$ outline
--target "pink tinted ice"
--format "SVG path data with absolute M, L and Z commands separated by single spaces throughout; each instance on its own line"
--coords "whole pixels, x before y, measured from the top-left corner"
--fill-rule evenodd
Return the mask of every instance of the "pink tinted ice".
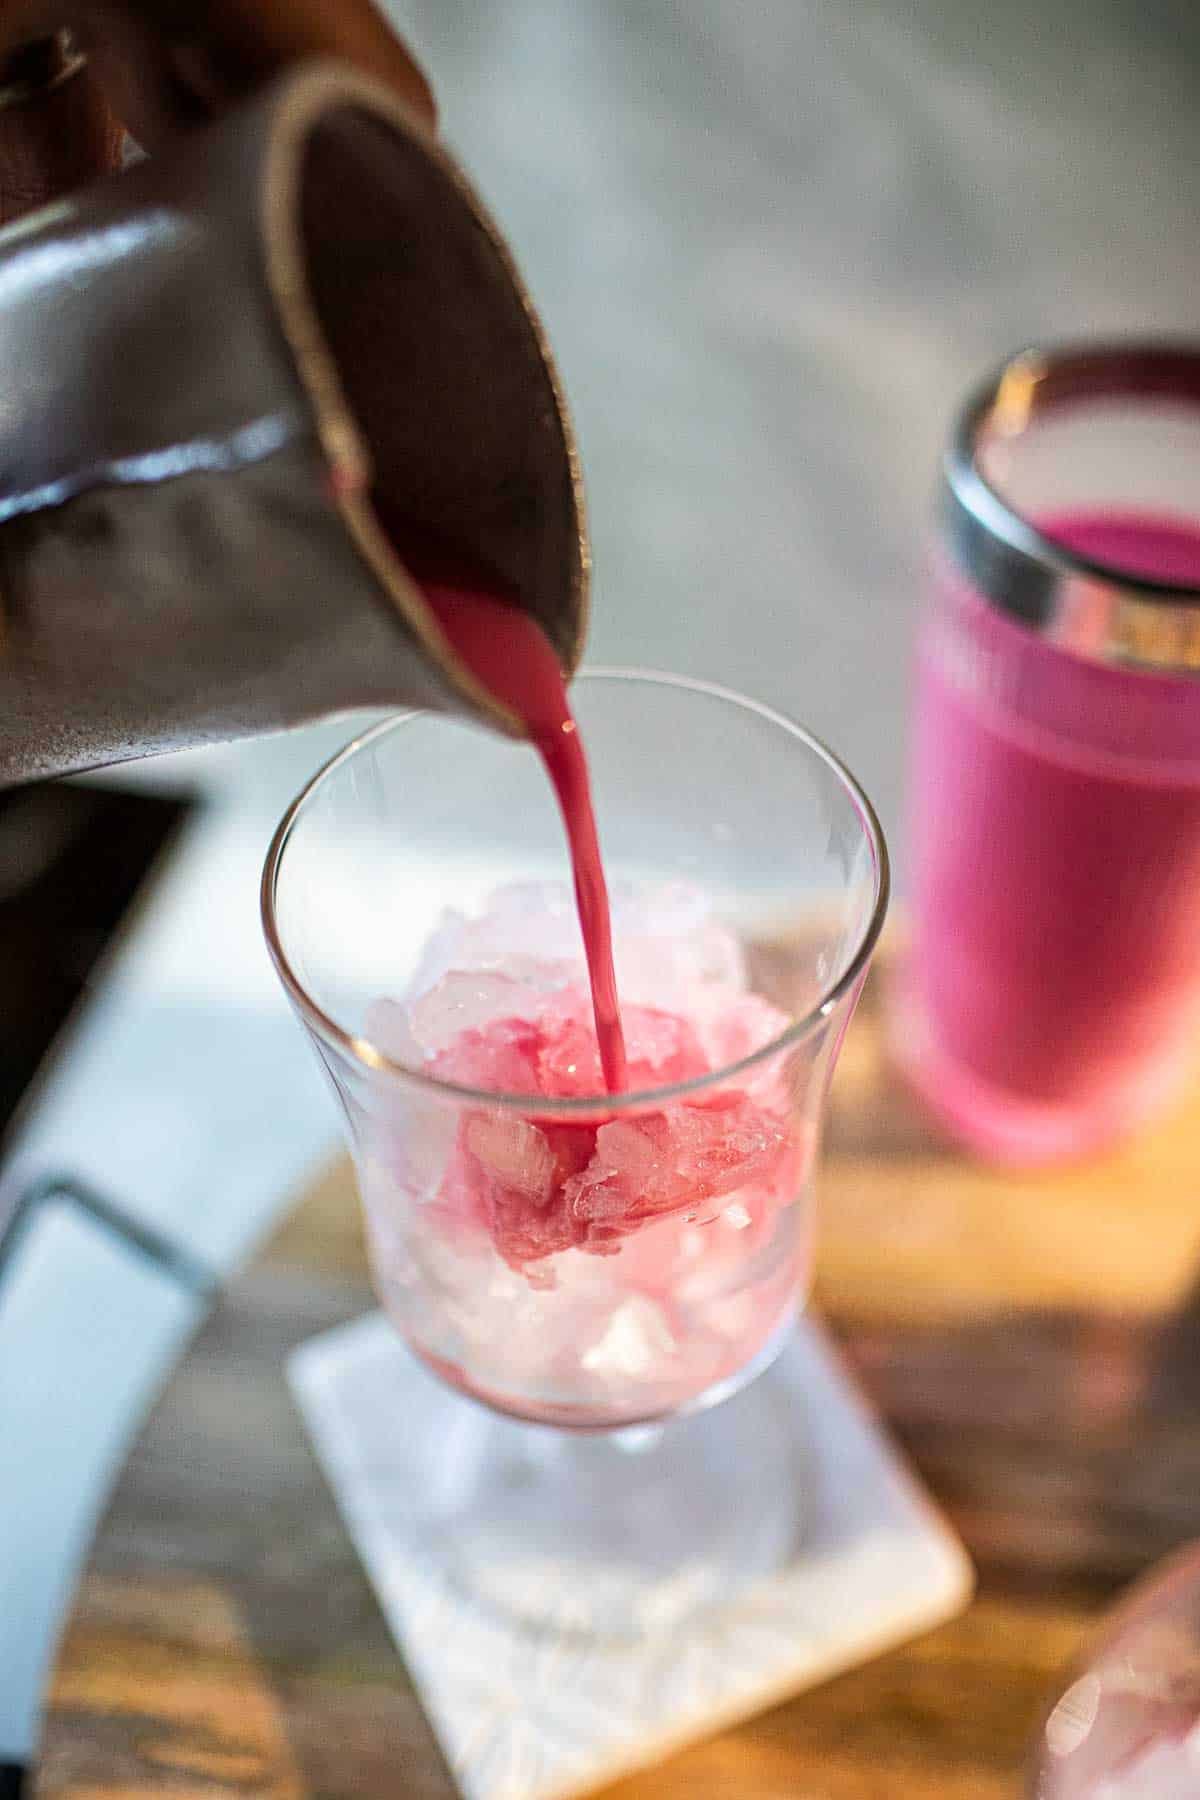
M 407 1066 L 480 1097 L 451 1109 L 436 1091 L 416 1090 L 401 1118 L 386 1116 L 367 1186 L 377 1275 L 405 1284 L 406 1328 L 421 1349 L 477 1390 L 519 1386 L 592 1405 L 611 1392 L 645 1412 L 670 1406 L 742 1366 L 793 1307 L 805 1247 L 797 1213 L 809 1157 L 790 1111 L 783 1056 L 769 1058 L 739 1078 L 689 1091 L 690 1084 L 763 1048 L 786 1030 L 787 1017 L 746 988 L 741 948 L 696 892 L 678 885 L 615 894 L 616 947 L 631 1091 L 648 1096 L 645 1106 L 612 1112 L 606 1100 L 570 893 L 547 886 L 501 889 L 478 918 L 447 917 L 429 944 L 407 997 L 376 1002 L 366 1023 L 379 1047 Z M 539 1113 L 538 1100 L 581 1102 L 601 1102 L 577 1117 Z M 522 1108 L 487 1104 L 486 1095 L 529 1096 Z M 429 1320 L 413 1330 L 414 1309 Z

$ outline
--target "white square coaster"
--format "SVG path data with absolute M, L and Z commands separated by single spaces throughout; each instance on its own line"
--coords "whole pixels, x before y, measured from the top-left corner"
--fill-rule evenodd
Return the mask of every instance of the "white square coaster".
M 320 1460 L 465 1800 L 564 1800 L 648 1764 L 940 1623 L 966 1604 L 974 1578 L 966 1553 L 868 1411 L 817 1323 L 805 1319 L 766 1379 L 782 1383 L 802 1413 L 813 1468 L 801 1551 L 787 1568 L 761 1582 L 733 1607 L 681 1629 L 626 1645 L 603 1645 L 510 1626 L 478 1608 L 416 1553 L 405 1493 L 421 1492 L 423 1462 L 439 1439 L 436 1418 L 448 1406 L 447 1392 L 408 1353 L 382 1314 L 372 1314 L 302 1345 L 289 1361 L 289 1378 Z

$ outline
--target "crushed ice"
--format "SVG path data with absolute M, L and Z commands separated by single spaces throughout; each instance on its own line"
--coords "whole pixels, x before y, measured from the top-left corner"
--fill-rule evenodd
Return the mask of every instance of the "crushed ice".
M 498 1253 L 511 1268 L 535 1279 L 533 1266 L 570 1248 L 607 1256 L 651 1222 L 670 1216 L 700 1227 L 719 1219 L 740 1233 L 786 1199 L 793 1176 L 785 1084 L 768 1070 L 768 1077 L 670 1098 L 641 1112 L 551 1118 L 480 1104 L 461 1115 L 452 1144 L 439 1132 L 442 1177 L 436 1199 L 444 1220 L 487 1230 Z M 557 884 L 523 883 L 498 889 L 477 918 L 447 912 L 429 941 L 404 999 L 381 999 L 370 1009 L 366 1031 L 386 1056 L 454 1085 L 492 1094 L 575 1100 L 605 1097 L 577 918 L 569 890 Z M 748 989 L 739 940 L 715 919 L 703 894 L 684 883 L 613 889 L 614 944 L 632 1091 L 674 1088 L 753 1054 L 787 1026 L 786 1016 Z M 631 1345 L 648 1323 L 638 1312 L 614 1315 L 601 1362 L 635 1355 Z M 421 1127 L 419 1107 L 407 1119 L 408 1134 Z

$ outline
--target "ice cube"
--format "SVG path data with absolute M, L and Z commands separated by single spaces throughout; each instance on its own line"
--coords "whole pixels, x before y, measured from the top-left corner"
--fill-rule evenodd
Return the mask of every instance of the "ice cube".
M 768 1179 L 786 1150 L 786 1134 L 778 1123 L 748 1101 L 736 1099 L 720 1106 L 694 1106 L 683 1103 L 631 1120 L 617 1120 L 599 1127 L 595 1154 L 587 1170 L 565 1182 L 564 1197 L 571 1212 L 581 1221 L 620 1222 L 629 1229 L 654 1216 L 679 1210 L 698 1220 L 713 1216 L 712 1202 L 743 1187 Z
M 436 1198 L 457 1139 L 458 1121 L 454 1108 L 434 1097 L 422 1095 L 399 1095 L 389 1089 L 381 1093 L 369 1110 L 363 1158 L 379 1163 L 398 1194 L 421 1203 Z
M 617 979 L 627 1001 L 679 1011 L 698 987 L 718 986 L 741 992 L 745 984 L 744 962 L 737 937 L 713 919 L 709 901 L 701 889 L 683 882 L 651 884 L 611 883 L 610 888 Z M 409 992 L 415 997 L 440 981 L 450 970 L 499 970 L 525 978 L 536 975 L 540 986 L 579 979 L 586 966 L 573 893 L 565 882 L 510 883 L 492 891 L 482 912 L 472 918 L 448 911 L 427 947 Z
M 635 1295 L 621 1303 L 612 1314 L 602 1337 L 585 1352 L 581 1359 L 582 1367 L 590 1373 L 608 1376 L 637 1377 L 656 1371 L 661 1363 L 675 1355 L 678 1347 L 665 1311 L 651 1300 Z
M 539 1036 L 537 1063 L 540 1092 L 557 1097 L 577 1097 L 602 1094 L 605 1088 L 589 998 L 577 987 L 571 987 L 557 996 L 541 1009 L 538 1020 Z
M 666 1086 L 686 1081 L 707 1073 L 709 1065 L 697 1035 L 687 1018 L 657 1009 L 635 1005 L 625 1009 L 623 1016 L 626 1022 L 626 1045 L 630 1075 L 629 1087 Z
M 447 908 L 440 915 L 437 923 L 424 945 L 406 990 L 406 999 L 410 1003 L 435 985 L 455 964 L 455 958 L 466 924 L 466 916 L 455 909 Z
M 731 995 L 745 988 L 745 967 L 738 938 L 712 917 L 710 903 L 701 890 L 680 881 L 621 893 L 614 907 L 614 948 L 618 987 L 624 1001 L 690 1014 L 707 1009 L 710 989 Z
M 732 995 L 742 991 L 741 953 L 736 938 L 714 924 L 687 938 L 616 936 L 614 947 L 614 959 L 619 991 L 632 1002 L 690 1013 L 707 1010 L 710 993 Z
M 589 994 L 574 986 L 548 1000 L 538 1017 L 542 1040 L 538 1058 L 539 1079 L 543 1093 L 562 1097 L 598 1096 L 605 1092 Z M 686 1018 L 635 1005 L 623 1005 L 621 1011 L 627 1057 L 627 1083 L 630 1090 L 670 1086 L 706 1073 L 709 1067 L 695 1032 Z
M 502 966 L 515 957 L 580 965 L 583 958 L 583 945 L 572 891 L 564 882 L 509 883 L 491 892 L 482 914 L 465 921 L 456 948 L 456 967 L 488 968 Z
M 412 1034 L 426 1053 L 436 1053 L 449 1047 L 466 1032 L 478 1032 L 495 1020 L 528 1017 L 535 1003 L 526 986 L 506 974 L 452 970 L 410 1007 L 408 1017 Z
M 497 1252 L 511 1267 L 528 1272 L 527 1266 L 575 1246 L 579 1240 L 578 1228 L 560 1205 L 534 1206 L 518 1190 L 506 1187 L 488 1176 L 483 1199 Z
M 471 918 L 454 909 L 445 910 L 423 950 L 405 995 L 410 1005 L 439 985 L 450 973 L 498 972 L 541 992 L 561 985 L 584 970 L 583 947 L 570 890 L 563 884 L 509 884 L 493 891 L 481 913 Z
M 389 1059 L 409 1068 L 420 1070 L 424 1063 L 424 1052 L 411 1027 L 408 1008 L 391 999 L 379 999 L 367 1008 L 364 1024 L 365 1038 Z
M 545 1207 L 551 1199 L 555 1172 L 555 1157 L 545 1136 L 536 1126 L 519 1117 L 481 1113 L 472 1116 L 466 1123 L 464 1139 L 467 1148 L 477 1159 L 495 1182 L 522 1195 L 539 1208 Z
M 561 1204 L 564 1182 L 587 1165 L 594 1143 L 594 1126 L 533 1123 L 507 1113 L 473 1113 L 464 1121 L 457 1153 L 449 1164 L 440 1197 L 447 1222 L 465 1218 L 485 1225 L 500 1256 L 514 1269 L 525 1270 L 527 1265 L 579 1243 L 582 1231 Z
M 438 1079 L 492 1094 L 536 1094 L 539 1090 L 537 1059 L 539 1035 L 535 1027 L 522 1019 L 494 1019 L 485 1030 L 466 1030 L 432 1058 L 428 1068 Z
M 637 883 L 622 881 L 609 885 L 614 933 L 637 938 L 681 939 L 700 931 L 711 919 L 711 903 L 703 890 L 694 884 L 682 881 L 665 881 L 653 883 Z

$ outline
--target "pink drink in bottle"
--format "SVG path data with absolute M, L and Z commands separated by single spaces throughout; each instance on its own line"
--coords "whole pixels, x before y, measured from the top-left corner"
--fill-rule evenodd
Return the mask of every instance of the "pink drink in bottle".
M 909 806 L 913 940 L 895 995 L 893 1046 L 915 1086 L 954 1134 L 999 1160 L 1040 1161 L 1084 1153 L 1130 1130 L 1175 1093 L 1191 1064 L 1200 1012 L 1200 349 L 1133 346 L 1023 356 L 970 402 L 946 462 L 945 527 L 919 643 Z

